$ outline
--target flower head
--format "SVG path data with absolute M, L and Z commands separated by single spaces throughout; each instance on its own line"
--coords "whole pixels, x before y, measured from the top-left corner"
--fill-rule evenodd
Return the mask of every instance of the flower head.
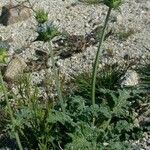
M 103 3 L 109 7 L 112 8 L 116 9 L 117 8 L 122 4 L 122 0 L 103 0 Z

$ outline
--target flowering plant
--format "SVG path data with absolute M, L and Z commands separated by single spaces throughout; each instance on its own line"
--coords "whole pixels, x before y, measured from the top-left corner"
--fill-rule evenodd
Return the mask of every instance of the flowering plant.
M 104 0 L 103 3 L 109 7 L 111 8 L 115 8 L 114 9 L 119 7 L 122 3 L 122 0 Z

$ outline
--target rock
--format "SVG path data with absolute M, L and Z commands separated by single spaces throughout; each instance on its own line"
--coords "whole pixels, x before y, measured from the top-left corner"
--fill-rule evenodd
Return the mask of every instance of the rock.
M 7 26 L 11 24 L 17 23 L 17 22 L 26 20 L 27 19 L 31 16 L 30 9 L 23 5 L 18 5 L 14 6 L 10 5 L 6 5 L 2 7 L 2 12 L 0 18 L 0 23 L 6 26 Z
M 140 125 L 141 126 L 149 126 L 150 124 L 150 118 L 149 117 L 141 116 L 139 120 L 140 122 L 139 121 Z
M 138 83 L 139 78 L 137 72 L 133 70 L 128 70 L 125 75 L 121 78 L 120 83 L 122 87 L 127 86 L 127 87 L 136 86 Z
M 110 144 L 106 142 L 103 143 L 104 146 L 108 146 Z
M 12 59 L 8 65 L 6 69 L 6 71 L 4 75 L 5 80 L 7 81 L 11 81 L 11 82 L 15 80 L 13 79 L 16 79 L 20 73 L 22 73 L 27 66 L 27 65 L 21 57 L 17 56 L 14 56 L 16 57 Z
M 0 50 L 1 48 L 8 49 L 10 48 L 9 41 L 5 40 L 6 41 L 2 41 L 0 38 Z

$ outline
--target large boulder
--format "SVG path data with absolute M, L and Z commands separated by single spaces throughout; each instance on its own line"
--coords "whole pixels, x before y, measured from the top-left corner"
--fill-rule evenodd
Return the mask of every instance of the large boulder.
M 20 21 L 23 21 L 27 19 L 31 16 L 31 12 L 29 8 L 24 5 L 12 5 L 8 4 L 10 5 L 6 5 L 2 7 L 2 12 L 0 18 L 0 23 L 6 26 L 12 24 L 16 23 Z

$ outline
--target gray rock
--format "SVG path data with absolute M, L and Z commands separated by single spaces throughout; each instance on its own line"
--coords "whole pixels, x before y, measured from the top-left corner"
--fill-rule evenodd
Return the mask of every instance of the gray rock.
M 137 72 L 133 70 L 128 70 L 125 75 L 121 78 L 120 83 L 122 87 L 125 86 L 129 87 L 134 86 L 136 86 L 138 83 L 139 78 Z

